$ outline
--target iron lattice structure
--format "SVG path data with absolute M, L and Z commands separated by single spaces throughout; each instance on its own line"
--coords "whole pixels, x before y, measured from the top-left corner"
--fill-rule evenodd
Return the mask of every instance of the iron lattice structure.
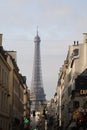
M 41 42 L 39 35 L 38 36 L 38 32 L 37 30 L 37 34 L 34 40 L 35 45 L 34 58 L 33 70 L 32 79 L 30 93 L 31 108 L 31 111 L 38 111 L 39 109 L 40 104 L 44 104 L 46 101 L 45 95 L 43 87 L 42 75 L 41 66 L 41 62 L 40 47 L 40 40 Z

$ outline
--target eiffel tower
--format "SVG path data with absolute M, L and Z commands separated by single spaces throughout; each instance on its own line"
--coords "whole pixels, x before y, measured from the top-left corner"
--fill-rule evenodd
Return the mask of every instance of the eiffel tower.
M 34 57 L 33 71 L 32 75 L 32 79 L 30 93 L 31 108 L 31 111 L 39 111 L 39 108 L 40 104 L 44 104 L 46 101 L 45 95 L 43 87 L 42 75 L 41 68 L 41 62 L 40 47 L 40 42 L 41 42 L 40 38 L 38 34 L 38 28 L 37 30 L 37 34 L 34 39 L 35 46 Z

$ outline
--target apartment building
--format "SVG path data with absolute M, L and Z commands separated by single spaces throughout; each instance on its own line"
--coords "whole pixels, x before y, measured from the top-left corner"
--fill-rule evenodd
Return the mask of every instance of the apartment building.
M 10 119 L 9 114 L 9 77 L 10 69 L 11 69 L 8 63 L 7 62 L 7 55 L 5 51 L 3 51 L 2 44 L 2 34 L 0 34 L 0 127 L 5 129 L 8 130 L 9 130 L 9 117 Z
M 65 129 L 71 125 L 73 119 L 76 120 L 79 118 L 80 111 L 83 109 L 84 104 L 86 104 L 87 100 L 87 95 L 86 91 L 87 87 L 86 82 L 85 83 L 83 86 L 84 80 L 86 81 L 86 77 L 87 73 L 86 68 L 87 70 L 87 33 L 84 33 L 83 36 L 83 42 L 81 43 L 77 42 L 79 41 L 74 42 L 74 44 L 70 46 L 69 47 L 68 53 L 65 62 L 64 60 L 64 65 L 63 65 L 59 74 L 58 84 L 57 89 L 57 93 L 59 101 L 58 102 L 59 110 L 59 114 L 60 120 L 59 118 L 60 126 L 62 126 L 64 130 Z M 80 80 L 80 85 L 79 83 Z
M 21 76 L 23 75 L 19 72 L 19 69 L 17 65 L 16 58 L 16 52 L 14 51 L 7 51 L 3 49 L 2 42 L 2 34 L 0 34 L 0 128 L 2 128 L 4 130 L 12 130 L 18 128 L 20 124 L 24 118 L 25 115 L 26 117 L 28 112 L 29 114 L 29 107 L 31 106 L 27 105 L 29 106 L 25 108 L 25 100 L 26 98 L 26 102 L 30 103 L 29 102 L 29 97 L 28 86 L 26 84 L 26 80 L 25 76 Z M 26 94 L 25 92 L 26 90 Z M 25 113 L 27 114 L 24 114 Z

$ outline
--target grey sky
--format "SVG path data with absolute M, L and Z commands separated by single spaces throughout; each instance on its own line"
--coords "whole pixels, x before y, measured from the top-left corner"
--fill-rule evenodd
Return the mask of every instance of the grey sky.
M 41 38 L 41 56 L 42 72 L 44 89 L 48 99 L 52 98 L 55 92 L 57 84 L 58 78 L 59 69 L 62 65 L 63 64 L 67 54 L 68 48 L 69 45 L 73 44 L 73 41 L 76 40 L 82 41 L 82 33 L 87 32 L 87 1 L 85 0 L 0 0 L 0 33 L 3 33 L 3 47 L 8 50 L 13 50 L 17 51 L 17 62 L 20 69 L 20 71 L 23 75 L 27 76 L 27 83 L 30 89 L 31 82 L 33 65 L 34 49 L 34 43 L 33 41 L 36 34 L 36 29 L 38 24 L 39 28 L 39 35 Z

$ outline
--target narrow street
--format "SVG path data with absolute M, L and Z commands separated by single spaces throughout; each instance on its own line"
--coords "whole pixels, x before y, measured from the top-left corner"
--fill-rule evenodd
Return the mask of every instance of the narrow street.
M 0 0 L 0 130 L 87 130 L 87 0 Z

